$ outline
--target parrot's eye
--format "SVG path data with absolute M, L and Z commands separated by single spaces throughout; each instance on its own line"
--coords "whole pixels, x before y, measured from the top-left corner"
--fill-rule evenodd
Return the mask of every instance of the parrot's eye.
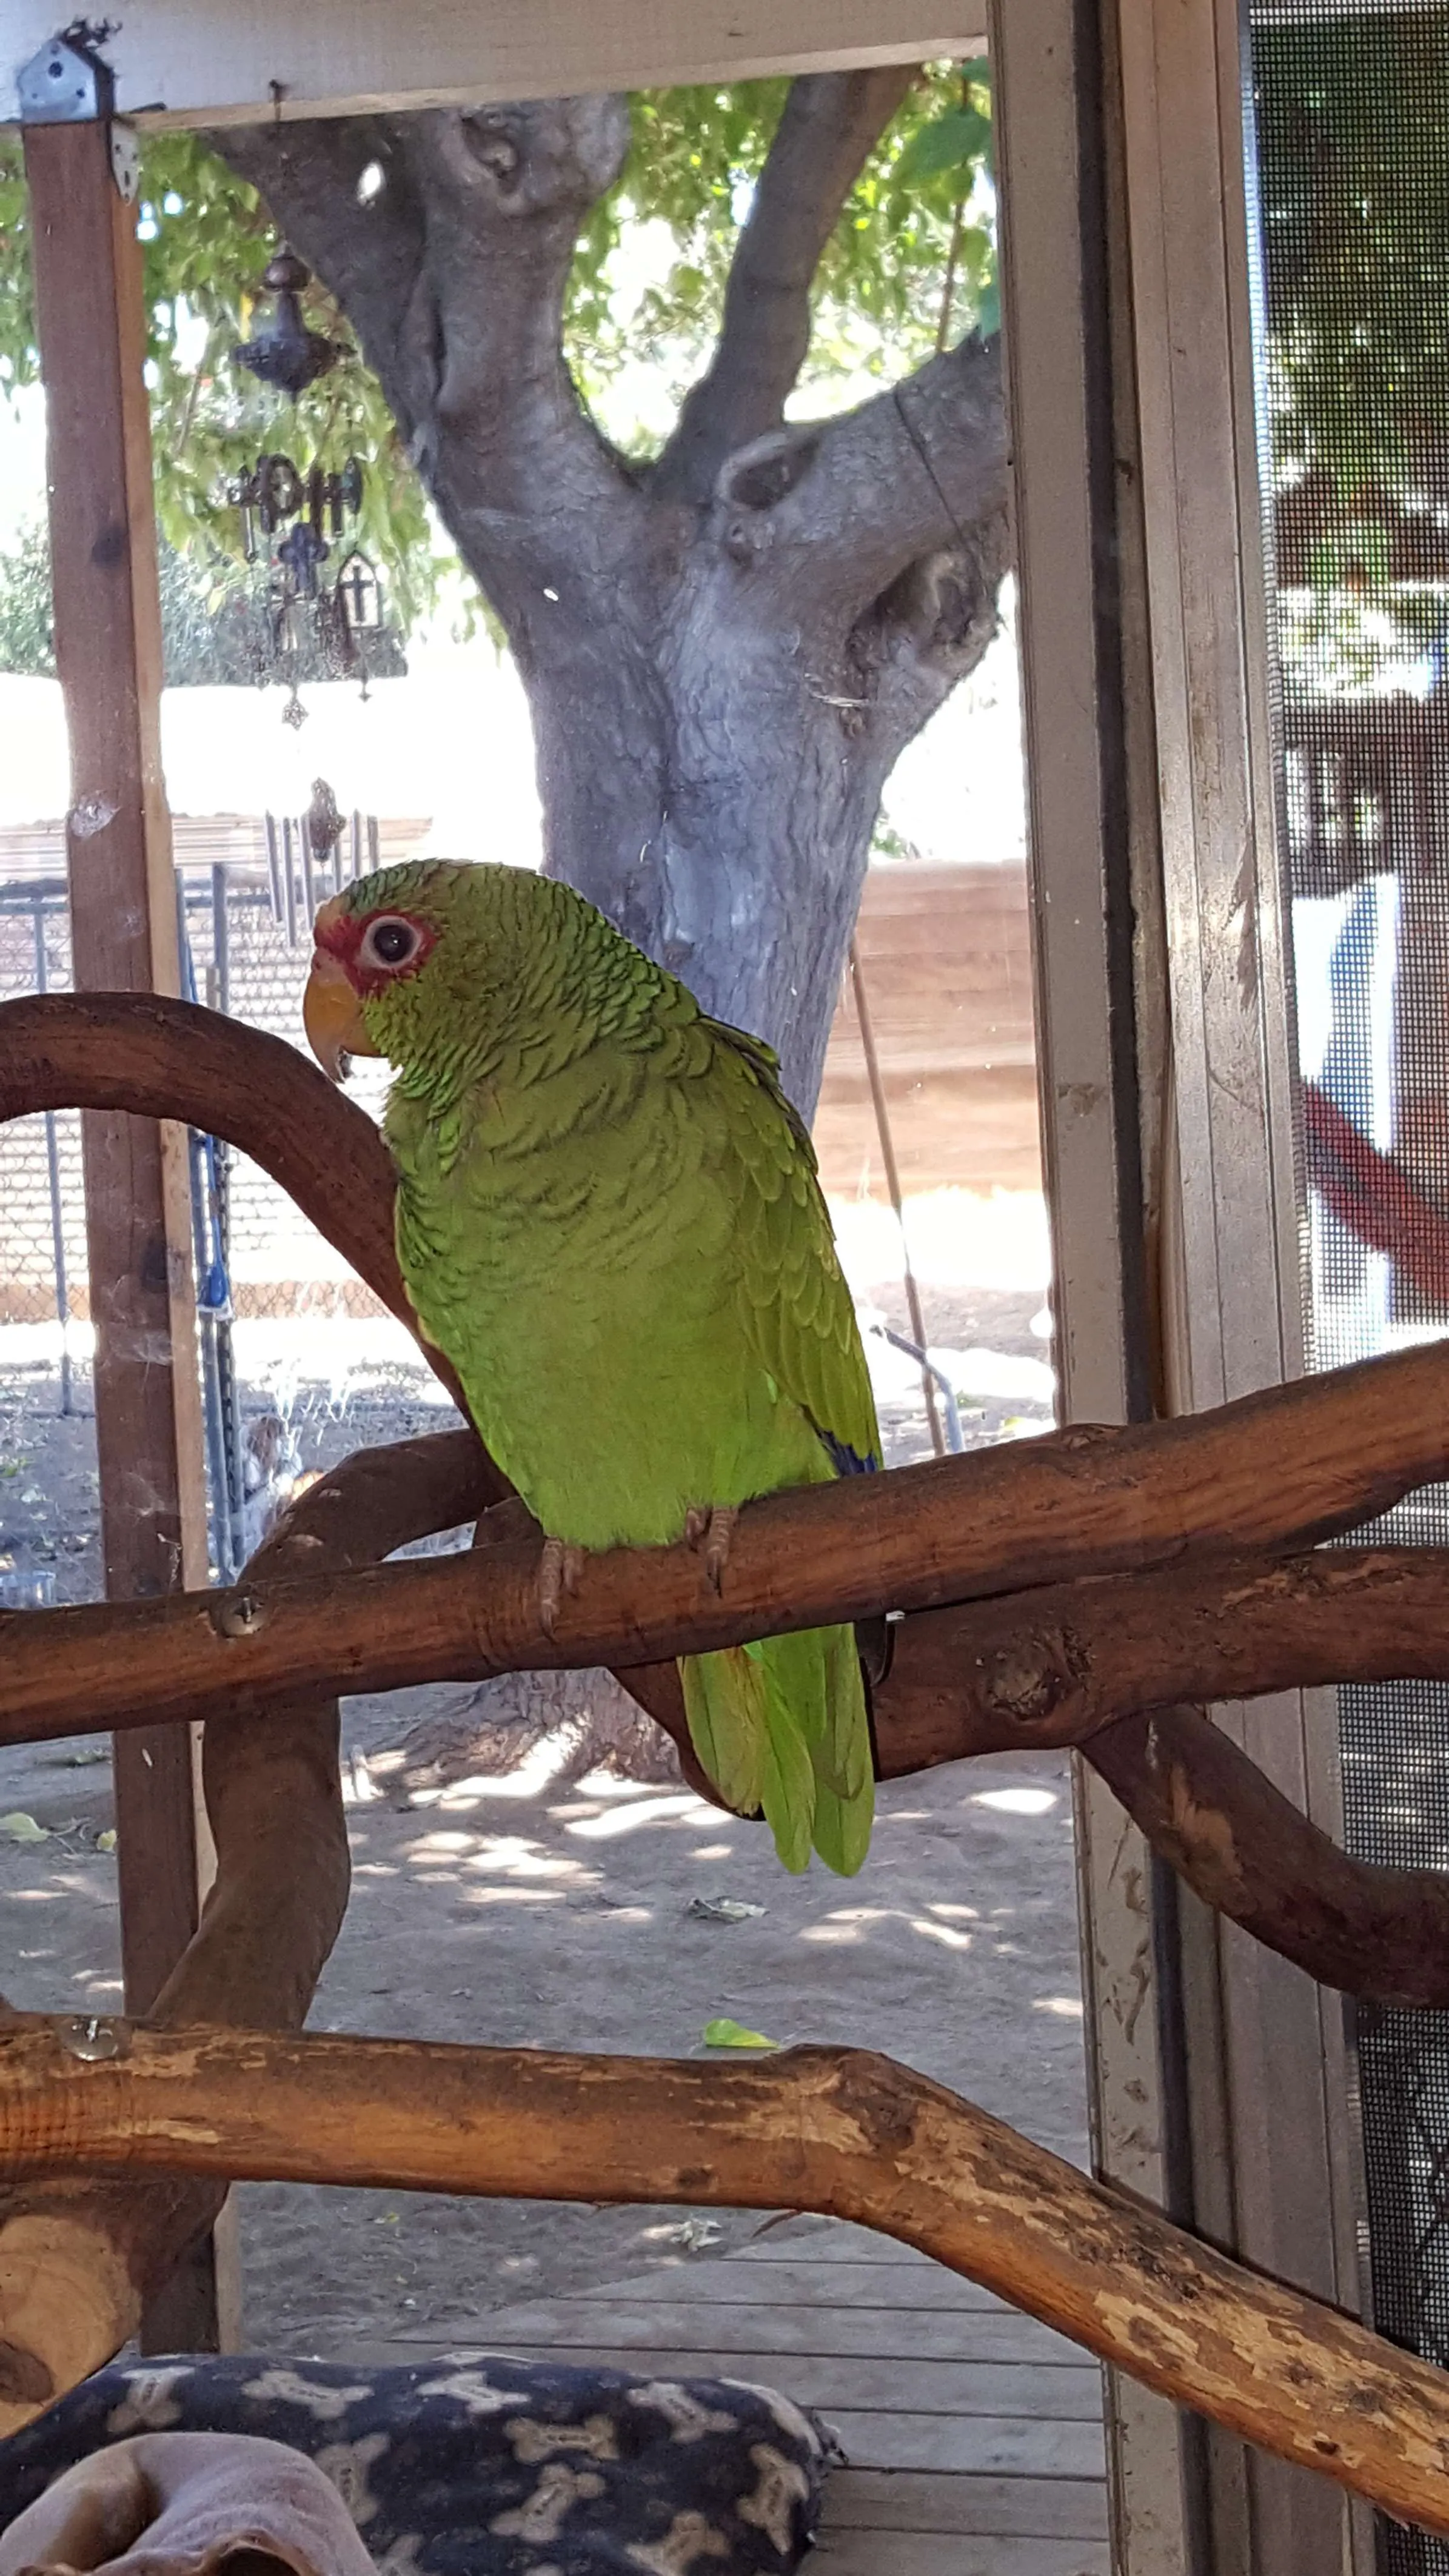
M 360 946 L 360 956 L 363 963 L 387 970 L 395 970 L 409 963 L 417 954 L 421 945 L 421 934 L 415 924 L 402 917 L 381 916 L 370 925 Z

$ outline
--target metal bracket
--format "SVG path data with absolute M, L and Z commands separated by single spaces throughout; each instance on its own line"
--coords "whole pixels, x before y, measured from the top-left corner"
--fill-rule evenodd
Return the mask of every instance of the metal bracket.
M 50 39 L 19 72 L 16 83 L 21 124 L 51 124 L 94 121 L 111 115 L 114 104 L 114 73 L 96 49 L 101 33 L 77 25 Z
M 117 190 L 124 202 L 133 204 L 139 195 L 140 177 L 140 143 L 137 128 L 123 120 L 113 118 L 110 128 L 110 155 L 112 171 Z

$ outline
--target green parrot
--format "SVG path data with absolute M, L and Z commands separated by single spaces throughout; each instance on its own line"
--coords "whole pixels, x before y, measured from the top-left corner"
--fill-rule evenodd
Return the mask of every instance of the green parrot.
M 806 1129 L 784 1096 L 770 1047 L 706 1016 L 685 986 L 651 961 L 567 884 L 504 865 L 418 861 L 362 878 L 321 906 L 304 1016 L 312 1049 L 334 1079 L 351 1053 L 384 1056 L 395 1069 L 383 1130 L 399 1173 L 396 1249 L 422 1332 L 452 1361 L 479 1432 L 554 1544 L 544 1592 L 555 1609 L 563 1553 L 707 1539 L 710 1577 L 718 1584 L 737 1507 L 753 1496 L 880 1467 L 880 1440 L 868 1372 Z M 874 1791 L 867 1703 L 853 1629 L 842 1625 L 680 1659 L 690 1733 L 702 1764 L 732 1808 L 765 1814 L 786 1868 L 805 1869 L 812 1846 L 834 1871 L 854 1874 L 869 1848 Z

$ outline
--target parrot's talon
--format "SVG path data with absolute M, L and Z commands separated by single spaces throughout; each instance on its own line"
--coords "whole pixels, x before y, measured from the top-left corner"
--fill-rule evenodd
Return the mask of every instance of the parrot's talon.
M 546 1538 L 541 1552 L 538 1580 L 538 1605 L 541 1624 L 546 1635 L 552 1640 L 555 1633 L 558 1614 L 564 1597 L 573 1598 L 577 1593 L 587 1551 L 554 1538 Z
M 698 1506 L 690 1508 L 686 1516 L 685 1539 L 697 1551 L 703 1541 L 705 1554 L 704 1570 L 711 1589 L 717 1594 L 722 1593 L 723 1577 L 739 1515 L 739 1506 L 719 1507 Z

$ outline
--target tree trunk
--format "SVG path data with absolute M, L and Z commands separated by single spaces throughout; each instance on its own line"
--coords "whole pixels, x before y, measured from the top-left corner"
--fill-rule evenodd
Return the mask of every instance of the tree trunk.
M 813 1110 L 884 782 L 909 732 L 862 695 L 863 680 L 825 618 L 760 617 L 743 601 L 732 618 L 706 538 L 699 540 L 647 620 L 581 630 L 520 657 L 535 728 L 547 869 L 576 886 L 637 943 L 684 980 L 711 1014 L 767 1038 L 780 1052 L 787 1092 L 808 1117 Z M 979 603 L 980 649 L 995 625 L 989 590 Z
M 349 316 L 446 528 L 507 630 L 534 716 L 548 870 L 571 882 L 694 990 L 707 1009 L 776 1045 L 790 1096 L 811 1114 L 883 784 L 900 752 L 989 644 L 1008 550 L 1006 445 L 997 350 L 970 339 L 859 409 L 813 426 L 786 424 L 784 409 L 809 341 L 811 278 L 850 189 L 913 76 L 891 67 L 795 82 L 740 236 L 716 350 L 660 457 L 642 466 L 616 455 L 584 413 L 562 354 L 562 309 L 575 244 L 590 210 L 618 177 L 629 133 L 623 100 L 586 98 L 217 134 L 215 147 L 251 181 Z

